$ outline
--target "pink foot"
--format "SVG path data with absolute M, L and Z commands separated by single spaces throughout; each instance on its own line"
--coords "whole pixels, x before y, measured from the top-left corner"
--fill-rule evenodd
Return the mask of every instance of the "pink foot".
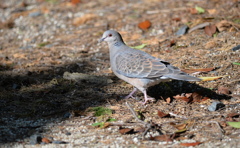
M 145 98 L 144 102 L 140 102 L 144 105 L 149 101 L 155 101 L 155 98 L 151 98 L 148 96 L 147 95 L 146 90 L 143 91 L 144 95 L 144 100 Z
M 133 95 L 137 90 L 137 88 L 134 88 L 132 92 L 130 94 L 123 98 L 126 99 L 127 99 L 131 97 L 131 98 L 135 99 L 135 97 L 133 97 Z

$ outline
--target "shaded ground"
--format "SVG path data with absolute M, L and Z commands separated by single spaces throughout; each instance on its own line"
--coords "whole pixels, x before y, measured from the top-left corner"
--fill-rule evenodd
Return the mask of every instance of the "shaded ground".
M 186 143 L 203 142 L 196 147 L 238 147 L 240 130 L 229 126 L 225 121 L 239 121 L 240 97 L 239 65 L 233 64 L 233 62 L 240 62 L 239 50 L 234 51 L 230 49 L 239 45 L 240 32 L 238 27 L 233 25 L 226 26 L 224 30 L 218 32 L 212 37 L 207 35 L 202 28 L 177 38 L 175 34 L 182 25 L 186 24 L 192 27 L 197 24 L 208 22 L 216 25 L 223 20 L 239 24 L 240 20 L 240 3 L 235 0 L 229 1 L 187 1 L 165 0 L 119 1 L 115 0 L 108 2 L 104 0 L 73 2 L 65 1 L 44 0 L 26 1 L 4 1 L 0 5 L 1 23 L 0 28 L 0 142 L 3 147 L 20 146 L 35 147 L 35 145 L 29 145 L 29 137 L 36 134 L 67 142 L 67 145 L 58 145 L 58 147 L 100 147 L 104 146 L 121 147 L 133 147 L 137 146 L 148 147 L 157 147 L 161 145 L 167 147 L 180 147 L 180 143 Z M 155 56 L 165 60 L 182 69 L 215 68 L 212 72 L 196 74 L 197 77 L 224 76 L 218 80 L 193 83 L 174 81 L 160 84 L 149 89 L 149 95 L 156 98 L 156 102 L 145 105 L 141 105 L 138 100 L 131 99 L 125 100 L 121 98 L 126 95 L 132 90 L 132 86 L 116 78 L 110 70 L 108 48 L 105 43 L 99 44 L 98 40 L 106 29 L 113 29 L 119 31 L 128 45 L 133 46 L 147 44 L 143 50 Z M 91 126 L 93 123 L 106 121 L 107 117 L 117 119 L 116 123 L 123 123 L 122 128 L 144 129 L 133 116 L 125 104 L 126 100 L 137 113 L 142 115 L 143 119 L 146 123 L 153 123 L 155 129 L 151 129 L 143 139 L 142 132 L 122 135 L 119 132 L 119 126 L 110 126 L 102 129 Z M 181 100 L 174 99 L 173 97 L 180 94 L 198 92 L 201 96 L 211 98 L 205 101 L 187 103 Z M 188 124 L 187 130 L 171 139 L 156 141 L 148 139 L 152 136 L 173 134 L 178 130 L 169 123 L 179 124 Z M 62 77 L 66 71 L 88 74 L 90 76 L 105 76 L 92 81 L 86 79 L 79 81 L 69 80 Z M 103 106 L 114 110 L 114 114 L 98 118 L 94 117 L 92 113 L 87 111 L 90 107 Z M 211 112 L 207 109 L 210 104 L 217 99 L 227 106 L 219 110 Z M 148 30 L 140 30 L 137 24 L 148 19 L 152 24 Z M 193 14 L 189 12 L 189 8 L 195 8 L 196 5 L 204 8 L 206 12 L 199 14 Z M 162 118 L 158 117 L 158 111 L 176 114 L 169 117 Z M 227 88 L 232 93 L 219 94 L 219 87 Z M 113 80 L 105 83 L 100 80 L 104 78 Z M 142 94 L 138 92 L 138 98 L 143 99 Z M 47 144 L 46 146 L 54 146 L 57 144 Z M 170 96 L 171 102 L 166 101 Z M 235 116 L 228 115 L 235 112 Z

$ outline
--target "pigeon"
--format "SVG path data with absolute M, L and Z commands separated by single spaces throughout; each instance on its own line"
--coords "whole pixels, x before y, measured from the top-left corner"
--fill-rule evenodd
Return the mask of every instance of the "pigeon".
M 98 42 L 106 41 L 108 44 L 110 56 L 110 60 L 111 68 L 114 74 L 119 78 L 125 81 L 134 86 L 133 91 L 127 96 L 124 98 L 134 98 L 133 95 L 139 89 L 144 95 L 144 100 L 143 104 L 145 104 L 149 101 L 156 100 L 147 95 L 147 89 L 150 87 L 160 83 L 161 82 L 168 81 L 172 79 L 188 81 L 201 81 L 201 79 L 196 77 L 191 76 L 186 73 L 182 71 L 178 68 L 171 65 L 170 63 L 155 57 L 143 51 L 129 47 L 124 42 L 121 35 L 116 31 L 112 30 L 108 30 L 104 32 L 102 37 Z

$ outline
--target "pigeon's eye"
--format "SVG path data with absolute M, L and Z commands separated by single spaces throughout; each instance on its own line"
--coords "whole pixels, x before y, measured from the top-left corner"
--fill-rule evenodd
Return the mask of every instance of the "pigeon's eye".
M 107 35 L 110 37 L 113 35 L 111 34 Z

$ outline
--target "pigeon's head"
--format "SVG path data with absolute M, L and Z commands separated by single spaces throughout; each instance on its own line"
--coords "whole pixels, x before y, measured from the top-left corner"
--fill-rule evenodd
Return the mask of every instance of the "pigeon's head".
M 117 42 L 122 42 L 123 44 L 123 41 L 121 35 L 117 32 L 113 30 L 108 30 L 104 32 L 102 38 L 98 41 L 100 42 L 105 41 L 111 44 L 113 44 Z

